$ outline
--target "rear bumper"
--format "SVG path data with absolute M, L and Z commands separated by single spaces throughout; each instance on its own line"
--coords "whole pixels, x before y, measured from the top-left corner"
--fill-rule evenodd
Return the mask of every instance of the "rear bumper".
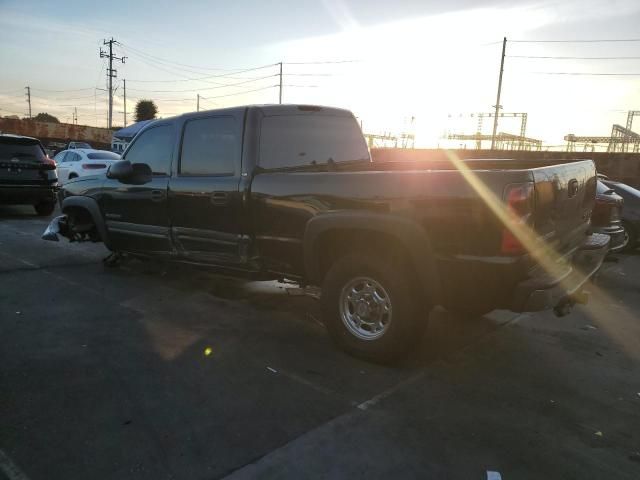
M 46 202 L 55 203 L 56 197 L 57 185 L 40 186 L 34 185 L 4 185 L 0 184 L 0 203 L 7 204 L 36 204 Z
M 610 237 L 604 234 L 595 233 L 590 235 L 584 245 L 576 252 L 571 263 L 553 274 L 543 273 L 519 283 L 515 289 L 513 304 L 511 310 L 518 312 L 532 312 L 545 310 L 555 307 L 564 299 L 577 293 L 584 284 L 597 272 L 610 248 Z
M 609 248 L 609 251 L 614 253 L 619 251 L 623 249 L 626 245 L 627 239 L 625 235 L 625 231 L 620 222 L 616 222 L 619 224 L 613 226 L 595 229 L 596 233 L 605 234 L 609 236 L 611 240 Z

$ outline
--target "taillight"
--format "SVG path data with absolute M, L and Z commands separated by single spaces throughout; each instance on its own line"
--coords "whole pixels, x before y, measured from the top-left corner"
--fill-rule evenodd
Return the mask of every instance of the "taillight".
M 102 169 L 106 168 L 106 165 L 104 164 L 82 164 L 82 169 L 90 170 L 93 169 Z
M 534 196 L 534 183 L 530 183 L 514 184 L 508 185 L 505 189 L 504 196 L 507 212 L 507 221 L 511 223 L 509 226 L 505 225 L 502 232 L 501 247 L 501 253 L 508 255 L 517 255 L 525 253 L 526 250 L 516 235 L 512 231 L 519 228 L 530 227 L 533 222 Z
M 55 160 L 49 157 L 50 156 L 45 156 L 42 162 L 50 167 L 47 169 L 51 169 L 51 170 L 55 169 L 57 165 L 56 164 Z

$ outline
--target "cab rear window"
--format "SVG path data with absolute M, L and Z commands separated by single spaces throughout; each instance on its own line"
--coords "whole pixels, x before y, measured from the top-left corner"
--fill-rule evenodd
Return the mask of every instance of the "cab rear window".
M 268 169 L 338 162 L 368 159 L 369 155 L 368 149 L 356 119 L 352 116 L 324 115 L 310 115 L 293 115 L 267 116 L 262 120 L 260 136 L 260 152 L 259 163 L 260 167 Z

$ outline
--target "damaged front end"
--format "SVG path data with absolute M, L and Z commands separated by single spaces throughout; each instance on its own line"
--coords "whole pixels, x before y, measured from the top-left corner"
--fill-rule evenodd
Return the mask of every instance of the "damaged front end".
M 61 215 L 53 218 L 43 233 L 41 238 L 45 240 L 52 241 L 59 241 L 58 234 L 68 238 L 68 219 L 66 215 Z
M 61 215 L 52 219 L 40 238 L 50 241 L 59 241 L 58 235 L 65 237 L 71 242 L 84 242 L 86 241 L 97 242 L 101 241 L 100 237 L 97 232 L 95 226 L 92 221 L 82 222 L 78 222 L 78 218 L 73 215 Z

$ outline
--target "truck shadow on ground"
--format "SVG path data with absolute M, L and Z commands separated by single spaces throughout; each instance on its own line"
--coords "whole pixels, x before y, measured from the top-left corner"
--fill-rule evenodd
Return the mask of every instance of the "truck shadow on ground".
M 303 325 L 321 331 L 326 341 L 322 341 L 335 355 L 335 347 L 330 343 L 323 323 L 318 300 L 309 296 L 301 295 L 294 284 L 285 284 L 273 281 L 260 282 L 220 276 L 185 266 L 173 264 L 159 264 L 153 262 L 135 260 L 127 263 L 124 268 L 133 272 L 158 279 L 170 286 L 185 292 L 199 291 L 226 303 L 238 302 L 266 315 L 264 317 L 282 316 L 293 320 L 296 324 Z M 517 315 L 509 312 L 496 312 L 483 317 L 465 317 L 451 313 L 437 306 L 430 313 L 429 318 L 422 319 L 429 324 L 422 338 L 407 356 L 396 361 L 391 367 L 403 370 L 413 370 L 421 368 L 439 358 L 472 344 L 481 338 L 513 319 Z

